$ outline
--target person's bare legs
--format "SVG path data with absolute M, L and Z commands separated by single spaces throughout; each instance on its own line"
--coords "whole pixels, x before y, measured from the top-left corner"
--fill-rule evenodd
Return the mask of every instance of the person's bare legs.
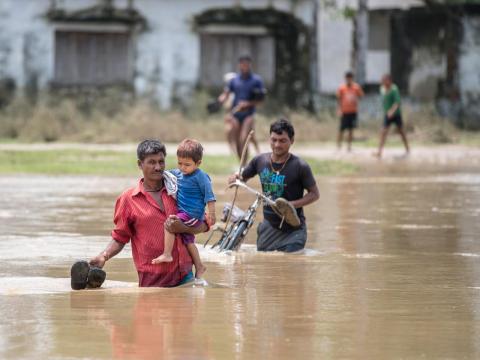
M 351 152 L 352 148 L 353 134 L 353 128 L 349 128 L 351 129 L 348 129 L 348 146 L 347 148 L 348 152 Z
M 408 141 L 404 130 L 403 127 L 399 127 L 398 130 L 399 133 L 402 139 L 406 152 L 406 154 L 409 154 L 410 151 Z
M 243 123 L 241 124 L 238 148 L 239 152 L 239 158 L 241 158 L 242 151 L 247 139 L 248 135 L 253 128 L 254 123 L 254 119 L 253 116 L 248 116 L 248 117 L 244 119 Z M 244 161 L 245 162 L 247 161 L 248 157 L 248 148 L 246 154 Z M 241 164 L 242 166 L 246 164 Z
M 253 134 L 251 138 L 251 141 L 255 149 L 257 155 L 260 154 L 260 148 L 257 140 L 255 134 Z
M 379 145 L 378 152 L 374 154 L 376 157 L 381 158 L 383 150 L 384 145 L 388 134 L 389 129 L 388 127 L 384 127 L 381 131 L 380 136 L 380 141 Z
M 241 148 L 239 151 L 240 133 L 240 124 L 238 120 L 232 115 L 230 115 L 230 121 L 231 125 L 229 137 L 231 139 L 232 145 L 233 150 L 234 148 L 234 152 L 240 159 L 241 155 Z
M 339 130 L 337 138 L 337 150 L 339 150 L 340 151 L 342 146 L 343 138 L 343 130 Z
M 204 274 L 207 269 L 203 264 L 200 257 L 199 252 L 195 244 L 196 243 L 187 243 L 186 246 L 189 253 L 192 258 L 195 268 L 195 278 L 200 278 Z
M 236 124 L 238 128 L 237 122 L 231 114 L 227 114 L 224 119 L 225 131 L 226 138 L 231 151 L 235 154 L 237 151 L 236 139 L 238 130 L 235 130 Z
M 172 252 L 173 246 L 175 239 L 175 234 L 169 232 L 165 230 L 164 241 L 164 251 L 160 256 L 156 258 L 151 261 L 152 264 L 158 264 L 164 262 L 171 262 L 173 261 Z

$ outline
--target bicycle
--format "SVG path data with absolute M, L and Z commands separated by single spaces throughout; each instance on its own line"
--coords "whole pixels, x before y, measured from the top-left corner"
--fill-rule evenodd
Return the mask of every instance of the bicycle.
M 229 250 L 238 250 L 242 244 L 248 232 L 252 226 L 255 220 L 257 210 L 262 200 L 269 205 L 275 204 L 272 200 L 261 193 L 251 188 L 239 180 L 229 185 L 229 187 L 241 187 L 246 189 L 256 195 L 255 201 L 250 205 L 248 209 L 244 211 L 237 207 L 230 204 L 225 204 L 221 221 L 226 222 L 229 216 L 231 217 L 231 223 L 225 230 L 218 227 L 214 229 L 205 243 L 204 247 L 209 243 L 215 231 L 222 231 L 222 234 L 219 240 L 210 247 L 213 248 L 218 247 L 220 251 Z

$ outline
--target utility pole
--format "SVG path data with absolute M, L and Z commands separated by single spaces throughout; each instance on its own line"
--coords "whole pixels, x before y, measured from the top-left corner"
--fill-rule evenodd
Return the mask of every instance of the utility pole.
M 366 81 L 367 55 L 368 49 L 369 27 L 368 0 L 358 0 L 358 9 L 355 20 L 355 51 L 354 60 L 355 74 L 358 84 L 364 85 Z

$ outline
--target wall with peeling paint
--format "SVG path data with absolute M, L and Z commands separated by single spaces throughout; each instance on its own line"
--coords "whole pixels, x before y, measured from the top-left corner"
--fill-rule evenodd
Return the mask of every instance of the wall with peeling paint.
M 422 101 L 433 101 L 438 95 L 438 90 L 439 82 L 446 80 L 446 56 L 444 53 L 440 52 L 437 46 L 432 45 L 416 48 L 412 50 L 411 65 L 411 71 L 408 78 L 408 94 L 412 97 Z
M 393 36 L 397 41 L 392 44 L 392 59 L 393 75 L 396 81 L 411 98 L 415 100 L 435 102 L 441 115 L 450 118 L 456 125 L 469 129 L 480 129 L 480 13 L 466 13 L 462 16 L 453 17 L 449 18 L 448 13 L 438 10 L 434 12 L 428 9 L 418 10 L 397 13 L 392 16 Z
M 18 88 L 24 88 L 32 78 L 37 78 L 37 83 L 40 88 L 45 87 L 48 83 L 52 76 L 53 70 L 53 39 L 50 26 L 42 16 L 45 12 L 48 6 L 48 1 L 32 1 L 20 3 L 14 0 L 1 0 L 0 5 L 0 47 L 0 78 L 12 78 Z
M 352 68 L 353 44 L 353 24 L 351 20 L 347 19 L 336 10 L 328 9 L 323 8 L 320 13 L 319 20 L 318 38 L 319 48 L 319 89 L 321 93 L 328 94 L 335 94 L 340 83 L 344 80 L 344 73 Z
M 352 67 L 353 47 L 353 20 L 344 17 L 341 11 L 320 6 L 317 14 L 312 13 L 314 1 L 308 0 L 135 0 L 134 6 L 146 20 L 148 25 L 147 30 L 137 34 L 135 43 L 134 88 L 138 94 L 145 94 L 157 100 L 163 108 L 170 108 L 173 98 L 189 98 L 198 83 L 200 68 L 200 40 L 193 23 L 194 17 L 210 9 L 240 6 L 247 9 L 264 9 L 269 7 L 292 14 L 311 29 L 317 15 L 317 62 L 318 88 L 321 93 L 333 94 L 343 79 L 344 72 Z M 54 38 L 55 24 L 49 21 L 45 15 L 51 5 L 51 0 L 0 0 L 0 102 L 4 80 L 12 81 L 16 88 L 28 94 L 29 90 L 48 88 L 54 74 Z M 400 45 L 390 42 L 389 12 L 383 10 L 394 8 L 407 8 L 418 4 L 418 0 L 396 1 L 371 0 L 370 8 L 380 12 L 371 14 L 371 44 L 367 57 L 367 80 L 371 83 L 377 83 L 381 74 L 390 70 L 390 63 L 401 62 L 407 65 L 400 75 L 405 79 L 404 89 L 414 97 L 424 100 L 432 100 L 437 94 L 438 83 L 445 80 L 447 69 L 446 59 L 439 46 L 434 45 L 439 38 L 423 44 L 401 44 L 400 56 L 396 56 L 394 48 Z M 458 79 L 463 118 L 468 126 L 479 123 L 480 113 L 480 17 L 467 16 L 462 23 L 463 32 L 458 61 Z M 67 11 L 82 9 L 100 3 L 96 0 L 63 0 L 56 3 Z M 120 8 L 127 7 L 127 0 L 115 0 L 114 5 Z M 349 5 L 354 7 L 356 1 L 338 0 L 339 6 Z M 411 49 L 407 54 L 404 50 L 409 45 Z M 416 32 L 411 38 L 418 37 Z
M 353 69 L 354 45 L 354 25 L 352 19 L 344 16 L 338 9 L 326 8 L 325 7 L 320 10 L 318 35 L 319 43 L 319 74 L 320 92 L 324 94 L 334 94 L 339 86 L 344 80 L 345 71 Z M 381 78 L 383 74 L 390 72 L 390 19 L 388 13 L 377 12 L 369 14 L 369 43 L 366 60 L 366 84 L 379 84 Z
M 135 41 L 135 67 L 134 88 L 138 94 L 147 94 L 156 99 L 163 108 L 169 108 L 173 96 L 188 96 L 194 89 L 199 79 L 200 51 L 199 37 L 193 28 L 193 17 L 209 9 L 239 6 L 246 8 L 264 8 L 268 6 L 293 14 L 308 26 L 313 25 L 312 1 L 270 0 L 183 0 L 179 1 L 161 0 L 154 1 L 144 0 L 136 0 L 133 5 L 147 21 L 148 29 L 138 34 Z M 11 78 L 15 83 L 17 88 L 22 89 L 29 85 L 42 89 L 47 88 L 53 78 L 54 70 L 54 38 L 55 24 L 48 21 L 45 15 L 50 6 L 51 0 L 1 0 L 0 6 L 0 79 Z M 56 4 L 66 11 L 78 10 L 100 3 L 94 0 L 62 0 Z M 113 5 L 124 9 L 127 5 L 127 0 L 116 0 Z

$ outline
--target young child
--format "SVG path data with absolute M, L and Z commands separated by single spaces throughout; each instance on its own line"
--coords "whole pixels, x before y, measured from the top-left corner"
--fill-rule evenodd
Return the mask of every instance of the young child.
M 203 147 L 198 141 L 190 139 L 185 139 L 180 144 L 177 150 L 178 168 L 170 171 L 177 179 L 177 191 L 176 195 L 178 210 L 177 216 L 188 226 L 193 227 L 200 225 L 204 219 L 205 205 L 208 208 L 207 221 L 211 226 L 216 222 L 215 211 L 215 197 L 213 192 L 210 178 L 207 173 L 199 169 L 202 160 L 203 152 Z M 206 270 L 206 268 L 201 261 L 199 253 L 194 241 L 195 238 L 193 234 L 182 233 L 182 239 L 188 250 L 192 258 L 196 270 L 195 277 L 199 279 Z M 163 254 L 152 260 L 152 264 L 157 264 L 163 262 L 171 262 L 173 259 L 171 254 L 175 238 L 175 235 L 165 230 L 165 244 Z

